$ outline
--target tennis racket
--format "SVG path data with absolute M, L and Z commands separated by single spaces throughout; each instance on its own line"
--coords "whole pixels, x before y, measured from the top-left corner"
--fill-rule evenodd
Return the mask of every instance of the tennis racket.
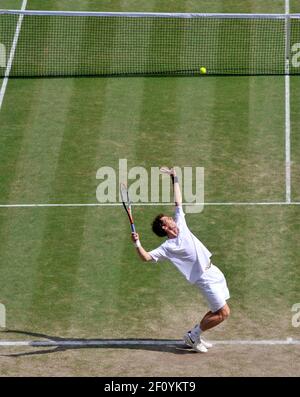
M 120 191 L 122 203 L 125 210 L 128 216 L 131 228 L 131 232 L 134 233 L 136 232 L 132 214 L 131 203 L 127 187 L 124 183 L 121 183 L 120 186 Z

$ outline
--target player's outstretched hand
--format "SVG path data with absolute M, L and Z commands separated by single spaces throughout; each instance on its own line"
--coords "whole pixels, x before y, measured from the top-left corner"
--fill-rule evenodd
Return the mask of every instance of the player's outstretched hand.
M 174 167 L 170 168 L 164 166 L 160 168 L 160 172 L 163 173 L 167 174 L 171 176 L 176 176 L 176 172 Z
M 136 233 L 132 233 L 131 238 L 132 236 L 132 241 L 135 242 L 139 240 L 139 234 L 135 232 Z

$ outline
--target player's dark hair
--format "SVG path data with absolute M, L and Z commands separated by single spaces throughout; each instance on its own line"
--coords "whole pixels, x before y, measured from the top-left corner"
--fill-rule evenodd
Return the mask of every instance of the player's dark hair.
M 166 236 L 167 234 L 163 228 L 162 229 L 163 224 L 162 219 L 165 215 L 164 214 L 160 214 L 156 216 L 156 217 L 152 223 L 152 230 L 157 236 L 162 237 Z

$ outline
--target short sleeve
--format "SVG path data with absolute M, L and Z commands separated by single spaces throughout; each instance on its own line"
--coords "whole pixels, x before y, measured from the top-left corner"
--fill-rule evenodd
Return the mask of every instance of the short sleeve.
M 185 214 L 181 205 L 180 206 L 176 206 L 174 219 L 176 223 L 179 227 L 182 226 L 186 226 Z
M 152 261 L 159 262 L 157 261 L 167 260 L 168 258 L 166 253 L 166 249 L 162 245 L 157 248 L 149 252 L 148 252 L 152 258 L 154 260 Z
M 185 214 L 181 205 L 180 206 L 176 206 L 174 220 L 175 218 L 176 223 L 177 221 L 178 220 L 180 219 L 178 218 L 184 218 L 185 216 Z

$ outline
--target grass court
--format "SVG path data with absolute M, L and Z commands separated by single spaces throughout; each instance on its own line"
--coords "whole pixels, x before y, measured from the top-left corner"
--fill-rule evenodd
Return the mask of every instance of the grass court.
M 187 283 L 170 263 L 146 264 L 140 262 L 130 240 L 130 230 L 126 216 L 119 206 L 29 207 L 6 207 L 13 204 L 96 204 L 97 170 L 104 165 L 117 169 L 119 159 L 127 159 L 128 167 L 141 166 L 148 168 L 164 165 L 205 167 L 205 200 L 207 204 L 202 213 L 186 215 L 189 227 L 213 253 L 213 261 L 225 274 L 230 288 L 232 317 L 207 335 L 208 340 L 299 340 L 300 329 L 292 326 L 292 305 L 300 301 L 299 239 L 300 235 L 300 119 L 298 107 L 300 99 L 300 78 L 290 77 L 290 104 L 291 202 L 287 204 L 286 165 L 286 101 L 284 76 L 205 77 L 169 77 L 9 79 L 0 114 L 0 297 L 7 310 L 7 329 L 0 333 L 1 340 L 28 340 L 48 338 L 81 339 L 155 339 L 179 339 L 207 310 L 206 304 L 195 288 Z M 299 376 L 300 345 L 250 346 L 216 346 L 210 355 L 179 354 L 171 347 L 125 346 L 121 348 L 41 348 L 1 347 L 0 375 L 135 376 L 265 376 Z M 162 1 L 68 1 L 28 0 L 26 9 L 107 11 L 284 13 L 285 2 L 268 0 Z M 134 211 L 136 225 L 144 247 L 150 251 L 162 242 L 151 233 L 151 220 L 160 212 L 173 213 L 170 206 L 135 206 Z M 21 8 L 22 0 L 0 0 L 0 8 Z M 300 12 L 299 2 L 290 0 L 290 12 Z

